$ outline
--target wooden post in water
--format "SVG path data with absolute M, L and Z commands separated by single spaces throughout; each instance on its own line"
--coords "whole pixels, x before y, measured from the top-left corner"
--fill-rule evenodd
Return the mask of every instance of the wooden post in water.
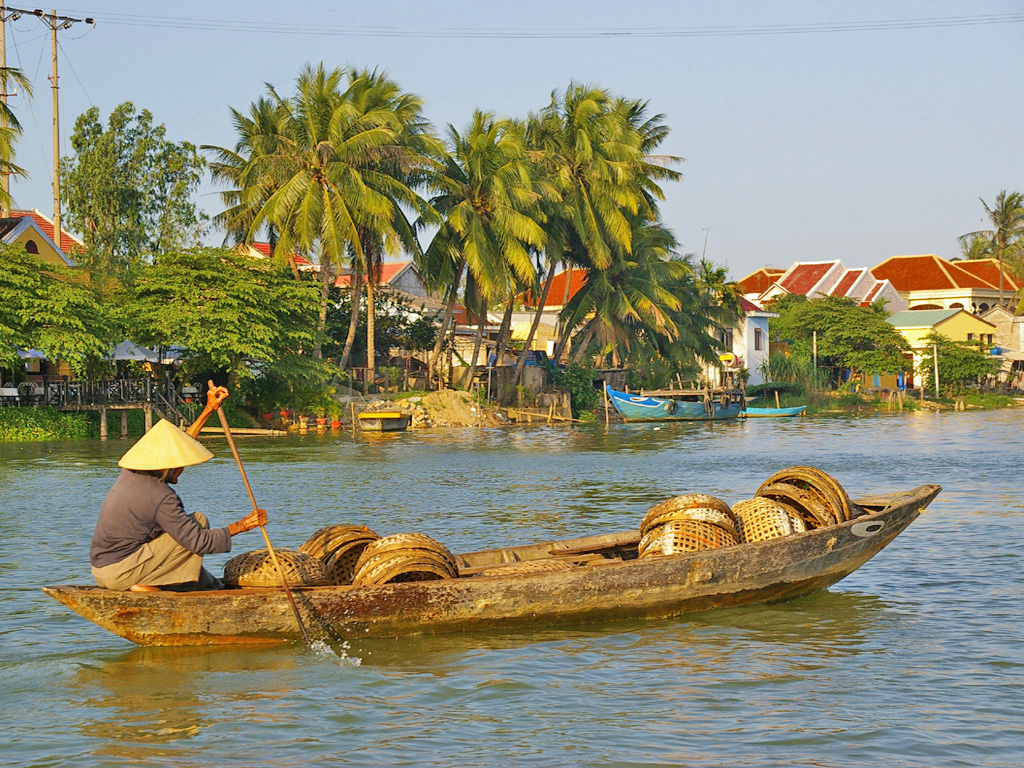
M 610 425 L 609 400 L 608 391 L 607 392 L 608 386 L 606 381 L 604 384 L 604 405 L 606 421 L 606 427 L 607 429 Z
M 780 401 L 779 396 L 777 388 L 774 392 L 775 398 L 776 408 L 780 410 Z
M 128 414 L 127 410 L 121 410 L 121 438 L 123 439 L 127 438 L 128 432 Z
M 105 406 L 100 406 L 100 437 L 102 441 L 108 439 L 107 410 Z
M 356 420 L 355 405 L 353 400 L 350 404 L 350 408 L 352 427 L 353 435 L 356 431 Z
M 153 422 L 153 412 L 151 403 L 150 405 L 148 402 L 144 408 L 145 424 L 145 431 L 148 432 L 152 428 Z

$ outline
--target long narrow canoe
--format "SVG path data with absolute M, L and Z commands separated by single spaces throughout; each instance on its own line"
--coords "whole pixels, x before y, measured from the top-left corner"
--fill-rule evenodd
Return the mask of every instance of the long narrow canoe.
M 745 412 L 745 416 L 749 418 L 762 417 L 774 418 L 783 417 L 792 417 L 801 415 L 806 410 L 807 406 L 800 406 L 773 408 L 752 407 L 748 405 Z
M 688 397 L 680 396 L 623 393 L 606 386 L 607 394 L 614 408 L 627 422 L 644 421 L 712 420 L 735 419 L 741 415 L 745 407 L 745 402 L 740 392 L 732 393 L 715 392 L 713 397 L 704 398 L 699 392 Z
M 459 556 L 460 576 L 455 579 L 387 584 L 373 587 L 341 586 L 292 588 L 305 625 L 332 640 L 359 637 L 382 637 L 666 617 L 710 609 L 789 599 L 826 588 L 861 566 L 903 531 L 940 492 L 939 485 L 925 485 L 906 492 L 858 499 L 849 522 L 767 541 L 704 551 L 637 559 L 637 531 L 468 553 Z M 141 645 L 190 645 L 282 642 L 302 637 L 284 590 L 247 588 L 202 592 L 118 592 L 93 587 L 53 586 L 42 590 L 93 623 Z

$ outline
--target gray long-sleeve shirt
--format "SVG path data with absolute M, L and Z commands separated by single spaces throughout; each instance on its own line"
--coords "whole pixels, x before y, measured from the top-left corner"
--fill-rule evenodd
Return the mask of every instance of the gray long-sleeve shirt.
M 90 549 L 90 559 L 92 566 L 100 568 L 120 561 L 148 542 L 166 532 L 185 549 L 197 554 L 223 553 L 231 551 L 231 536 L 228 528 L 206 529 L 186 514 L 180 498 L 168 484 L 149 474 L 123 469 L 121 473 L 102 504 Z

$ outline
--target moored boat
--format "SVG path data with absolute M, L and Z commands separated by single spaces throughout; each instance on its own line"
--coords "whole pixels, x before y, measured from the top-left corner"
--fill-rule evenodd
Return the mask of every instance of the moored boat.
M 638 557 L 639 531 L 633 531 L 458 554 L 459 578 L 365 586 L 294 587 L 292 591 L 305 625 L 332 639 L 396 636 L 674 616 L 696 611 L 789 599 L 831 586 L 868 561 L 909 525 L 942 489 L 937 485 L 925 485 L 909 491 L 858 499 L 849 506 L 851 520 L 770 540 L 647 558 Z M 42 591 L 101 627 L 142 645 L 189 645 L 280 642 L 302 637 L 285 592 L 278 588 L 244 588 L 199 592 L 117 592 L 94 587 L 52 586 Z
M 358 414 L 358 421 L 362 430 L 367 431 L 402 431 L 407 429 L 410 421 L 410 415 L 401 411 L 366 411 Z
M 745 399 L 739 390 L 661 390 L 652 392 L 630 393 L 620 392 L 606 385 L 607 396 L 614 407 L 626 422 L 649 421 L 719 420 L 739 418 L 745 409 Z
M 743 415 L 749 418 L 767 418 L 792 417 L 801 415 L 806 409 L 807 405 L 799 406 L 772 408 L 768 407 L 754 407 L 748 405 Z

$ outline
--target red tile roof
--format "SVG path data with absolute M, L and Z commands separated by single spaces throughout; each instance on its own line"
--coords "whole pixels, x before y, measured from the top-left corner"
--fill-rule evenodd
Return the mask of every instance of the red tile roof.
M 256 241 L 249 243 L 249 245 L 264 256 L 268 258 L 271 256 L 271 243 Z M 309 260 L 296 253 L 293 255 L 296 265 L 301 266 L 308 266 L 313 264 Z
M 779 285 L 792 294 L 807 295 L 828 271 L 834 267 L 837 262 L 827 262 L 825 263 L 803 263 L 795 265 L 784 279 L 779 281 Z
M 569 300 L 586 284 L 586 271 L 579 269 L 570 269 L 553 276 L 544 307 L 562 306 L 565 299 L 566 280 L 569 280 Z M 537 300 L 530 291 L 520 294 L 525 305 L 532 307 L 536 306 Z
M 763 267 L 747 276 L 738 282 L 743 294 L 760 294 L 776 283 L 779 277 L 785 273 L 785 270 L 767 267 Z
M 740 308 L 744 313 L 757 312 L 763 311 L 761 307 L 758 306 L 752 302 L 741 296 L 740 299 Z
M 888 279 L 897 291 L 909 291 L 966 288 L 976 288 L 991 289 L 991 284 L 966 270 L 933 254 L 912 256 L 897 256 L 889 258 L 871 270 L 878 280 Z
M 860 277 L 863 273 L 863 269 L 848 270 L 840 280 L 839 282 L 831 292 L 832 296 L 846 296 L 849 291 Z
M 861 306 L 870 306 L 875 299 L 885 283 L 880 282 L 876 282 L 861 302 Z
M 410 261 L 402 262 L 386 262 L 381 265 L 380 285 L 389 285 L 394 278 L 408 266 L 413 263 Z M 351 284 L 351 275 L 347 274 L 342 274 L 336 280 L 334 285 L 341 286 L 347 286 Z
M 1000 271 L 998 261 L 994 259 L 979 259 L 977 260 L 965 260 L 953 262 L 959 269 L 966 271 L 990 284 L 994 288 L 999 289 Z M 1005 290 L 1012 292 L 1020 289 L 1020 284 L 1009 269 L 1004 266 L 1003 271 L 1003 286 Z
M 31 210 L 13 210 L 9 213 L 11 218 L 31 217 L 38 227 L 56 244 L 54 221 L 37 210 Z M 62 228 L 61 241 L 58 245 L 65 254 L 80 253 L 85 251 L 84 242 Z

